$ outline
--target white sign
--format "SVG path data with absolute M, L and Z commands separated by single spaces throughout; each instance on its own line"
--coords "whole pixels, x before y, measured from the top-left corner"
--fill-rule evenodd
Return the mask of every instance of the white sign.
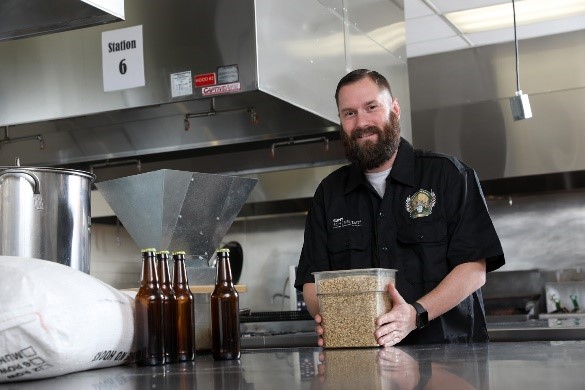
M 132 27 L 109 31 L 102 32 L 102 58 L 104 91 L 106 92 L 145 86 L 143 46 L 142 25 Z
M 172 98 L 178 97 L 180 96 L 191 95 L 193 92 L 191 73 L 191 71 L 184 71 L 186 72 L 175 73 L 170 75 L 171 79 L 171 94 Z

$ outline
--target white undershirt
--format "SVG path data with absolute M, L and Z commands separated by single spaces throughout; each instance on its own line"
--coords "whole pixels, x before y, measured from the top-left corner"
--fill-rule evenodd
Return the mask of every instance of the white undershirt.
M 380 172 L 371 173 L 365 172 L 365 175 L 367 179 L 374 188 L 379 195 L 383 198 L 385 192 L 386 186 L 386 179 L 391 170 L 391 168 Z

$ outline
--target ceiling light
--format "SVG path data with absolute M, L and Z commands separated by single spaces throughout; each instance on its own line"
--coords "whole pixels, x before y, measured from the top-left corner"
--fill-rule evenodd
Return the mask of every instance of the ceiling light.
M 480 32 L 490 30 L 512 27 L 512 18 L 510 18 L 512 11 L 512 4 L 507 3 L 497 5 L 454 12 L 445 14 L 445 17 L 460 31 L 465 34 Z M 524 0 L 516 2 L 516 12 L 517 24 L 522 25 L 552 20 L 579 15 L 585 15 L 585 0 L 563 0 L 562 2 L 546 0 Z
M 510 104 L 514 121 L 531 118 L 532 117 L 532 113 L 529 100 L 528 95 L 522 93 L 520 88 L 519 65 L 518 47 L 516 11 L 515 4 L 515 0 L 512 0 L 513 16 L 514 39 L 515 45 L 516 71 L 516 95 L 510 98 Z

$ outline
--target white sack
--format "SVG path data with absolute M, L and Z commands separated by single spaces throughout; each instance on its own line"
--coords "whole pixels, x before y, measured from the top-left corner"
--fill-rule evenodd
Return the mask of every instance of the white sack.
M 61 264 L 44 260 L 11 256 L 0 256 L 0 382 L 5 382 L 52 377 L 78 371 L 114 366 L 134 361 L 135 353 L 134 342 L 134 299 L 90 275 Z

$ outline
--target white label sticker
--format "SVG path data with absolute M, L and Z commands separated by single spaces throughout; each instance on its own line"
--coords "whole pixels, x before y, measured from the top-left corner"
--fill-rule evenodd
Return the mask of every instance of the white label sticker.
M 102 58 L 104 91 L 106 92 L 145 86 L 143 46 L 142 25 L 132 27 L 109 31 L 102 32 Z
M 191 71 L 184 71 L 186 72 L 175 73 L 170 75 L 171 79 L 171 97 L 173 98 L 181 96 L 190 95 L 193 93 L 193 85 L 191 75 Z
M 240 83 L 233 83 L 231 84 L 227 84 L 207 87 L 203 87 L 201 90 L 203 96 L 207 96 L 221 94 L 239 92 L 240 90 Z

